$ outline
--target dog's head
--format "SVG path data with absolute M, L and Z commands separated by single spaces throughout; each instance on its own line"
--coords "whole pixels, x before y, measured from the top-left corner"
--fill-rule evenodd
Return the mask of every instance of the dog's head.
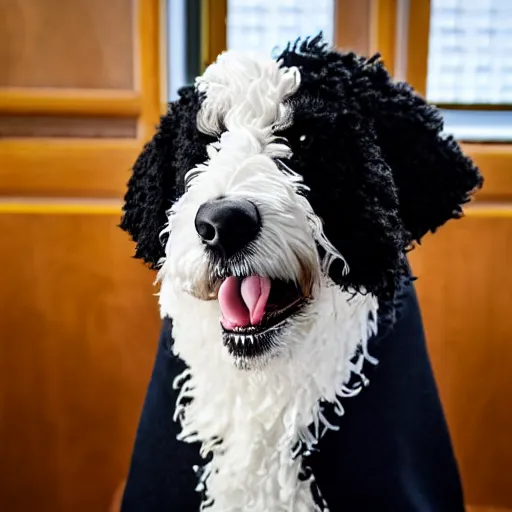
M 136 163 L 129 184 L 121 227 L 130 233 L 137 243 L 136 256 L 160 269 L 162 279 L 172 281 L 174 289 L 203 301 L 218 301 L 225 346 L 238 359 L 250 360 L 276 351 L 293 323 L 315 318 L 315 308 L 311 306 L 322 287 L 335 285 L 348 293 L 371 294 L 381 301 L 391 299 L 400 280 L 407 274 L 406 251 L 416 241 L 448 220 L 462 215 L 461 207 L 481 184 L 481 176 L 453 139 L 441 134 L 443 124 L 439 113 L 404 84 L 393 82 L 377 58 L 370 59 L 330 51 L 319 37 L 288 47 L 277 60 L 257 60 L 229 51 L 220 56 L 192 86 L 182 89 L 179 100 L 171 104 L 153 139 L 148 143 Z

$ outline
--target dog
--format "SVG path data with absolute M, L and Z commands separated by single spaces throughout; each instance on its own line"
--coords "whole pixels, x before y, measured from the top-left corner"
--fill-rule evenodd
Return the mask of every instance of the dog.
M 392 323 L 394 294 L 410 278 L 406 254 L 425 234 L 462 215 L 462 207 L 482 184 L 481 174 L 452 137 L 444 135 L 441 114 L 404 83 L 392 81 L 378 56 L 367 58 L 332 50 L 320 36 L 289 44 L 277 59 L 259 60 L 230 50 L 220 55 L 192 85 L 183 88 L 136 162 L 127 189 L 121 226 L 136 241 L 136 255 L 158 271 L 160 312 L 173 320 L 173 352 L 187 367 L 173 382 L 179 393 L 174 413 L 181 427 L 180 442 L 199 444 L 204 465 L 186 470 L 197 472 L 197 489 L 201 494 L 201 509 L 216 512 L 329 511 L 329 506 L 306 463 L 324 433 L 338 427 L 324 412 L 328 405 L 338 420 L 343 414 L 343 399 L 357 394 L 367 382 L 362 370 L 364 360 L 375 364 L 367 344 L 385 315 Z

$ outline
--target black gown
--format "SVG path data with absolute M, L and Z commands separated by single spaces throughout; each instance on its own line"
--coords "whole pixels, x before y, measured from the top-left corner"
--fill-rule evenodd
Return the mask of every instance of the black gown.
M 369 342 L 370 353 L 380 361 L 376 368 L 367 363 L 364 372 L 371 382 L 358 396 L 344 399 L 345 416 L 335 419 L 340 427 L 340 431 L 330 431 L 319 441 L 319 450 L 307 458 L 324 499 L 332 512 L 464 512 L 463 499 L 458 471 L 427 353 L 421 317 L 413 284 L 407 284 L 395 298 L 396 320 L 393 324 L 382 323 L 379 327 L 379 334 Z M 165 319 L 163 325 L 157 356 L 138 429 L 122 505 L 122 512 L 198 512 L 201 495 L 194 490 L 198 480 L 191 466 L 202 464 L 197 446 L 175 440 L 181 427 L 172 420 L 176 394 L 172 387 L 173 378 L 184 370 L 183 362 L 172 354 L 171 320 Z

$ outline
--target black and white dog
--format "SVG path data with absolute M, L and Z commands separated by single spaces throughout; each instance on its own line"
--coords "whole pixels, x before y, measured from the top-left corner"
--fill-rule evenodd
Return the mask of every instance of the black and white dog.
M 289 46 L 277 60 L 257 60 L 228 50 L 194 84 L 181 90 L 180 100 L 170 105 L 155 135 L 136 162 L 126 197 L 122 227 L 137 241 L 136 255 L 159 270 L 161 316 L 173 318 L 173 351 L 188 367 L 174 382 L 180 389 L 174 415 L 181 425 L 180 441 L 200 443 L 205 467 L 195 468 L 203 509 L 219 512 L 308 512 L 328 509 L 303 461 L 326 431 L 337 427 L 323 414 L 326 403 L 342 416 L 342 398 L 358 393 L 358 386 L 349 385 L 353 376 L 360 376 L 363 359 L 371 359 L 366 342 L 375 333 L 380 310 L 388 310 L 398 286 L 408 278 L 406 252 L 413 243 L 448 220 L 462 216 L 461 207 L 481 184 L 481 176 L 452 138 L 443 136 L 441 115 L 403 83 L 393 83 L 379 60 L 332 52 L 319 37 Z

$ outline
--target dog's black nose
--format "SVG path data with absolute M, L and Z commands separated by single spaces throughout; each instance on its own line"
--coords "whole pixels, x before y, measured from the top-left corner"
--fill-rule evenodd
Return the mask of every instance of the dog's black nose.
M 257 207 L 251 202 L 242 198 L 221 198 L 206 202 L 199 208 L 195 220 L 195 229 L 205 244 L 226 258 L 228 258 L 249 244 L 257 235 L 261 226 L 261 220 Z

